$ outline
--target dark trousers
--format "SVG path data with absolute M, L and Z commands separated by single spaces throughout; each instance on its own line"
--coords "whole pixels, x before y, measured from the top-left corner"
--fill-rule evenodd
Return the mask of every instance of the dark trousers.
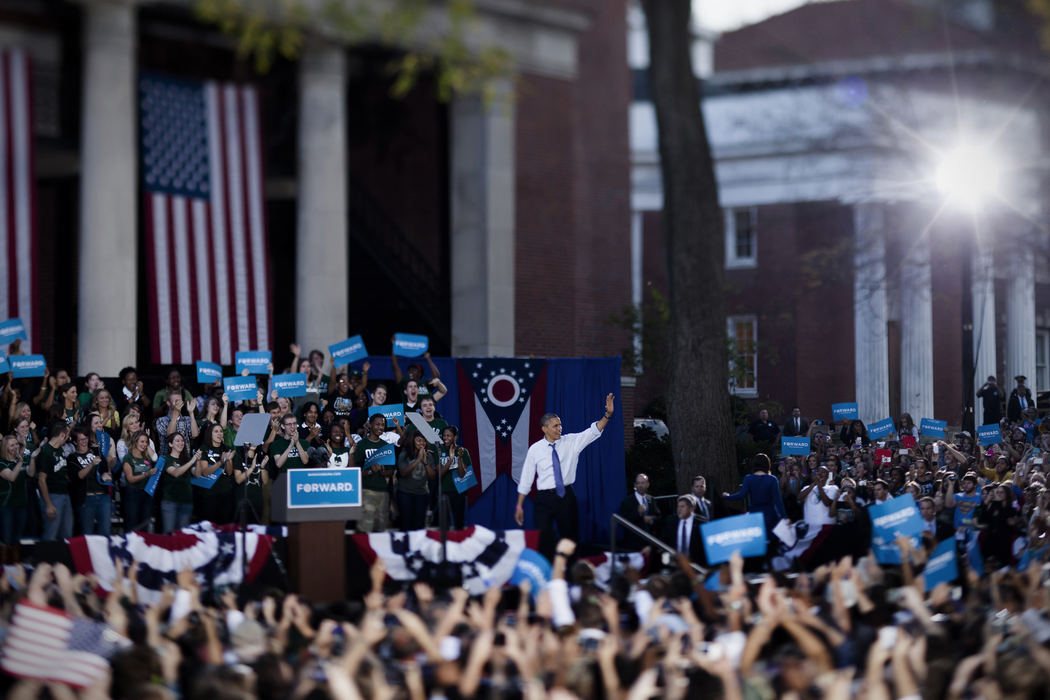
M 534 499 L 534 510 L 535 524 L 540 533 L 539 552 L 552 561 L 559 538 L 566 538 L 578 543 L 579 535 L 579 519 L 577 499 L 571 485 L 566 485 L 564 497 L 558 497 L 554 489 L 538 491 Z M 557 524 L 557 536 L 552 527 Z
M 125 492 L 126 500 L 124 504 L 124 532 L 139 531 L 149 531 L 150 520 L 152 512 L 153 498 L 142 488 L 128 487 Z
M 398 490 L 397 497 L 399 510 L 401 530 L 406 531 L 425 529 L 426 513 L 429 498 L 429 494 L 411 494 Z

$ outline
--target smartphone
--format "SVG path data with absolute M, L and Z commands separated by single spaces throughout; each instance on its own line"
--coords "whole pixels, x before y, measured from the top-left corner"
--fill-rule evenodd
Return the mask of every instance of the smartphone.
M 891 626 L 879 628 L 878 635 L 878 642 L 883 649 L 892 650 L 896 644 L 898 636 L 898 628 Z
M 932 446 L 932 453 L 936 455 L 939 454 L 939 444 L 935 442 Z

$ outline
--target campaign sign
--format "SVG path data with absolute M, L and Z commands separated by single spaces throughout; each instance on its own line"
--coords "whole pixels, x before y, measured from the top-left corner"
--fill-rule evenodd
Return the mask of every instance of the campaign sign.
M 164 469 L 165 461 L 165 457 L 158 457 L 157 463 L 154 465 L 157 470 L 157 472 L 147 480 L 144 490 L 152 497 L 154 496 L 162 474 Z
M 271 352 L 267 350 L 259 350 L 255 351 L 240 351 L 235 353 L 235 372 L 241 374 L 245 369 L 251 374 L 260 374 L 264 375 L 269 374 L 269 367 L 272 362 Z
M 373 454 L 366 459 L 364 467 L 368 468 L 378 464 L 384 466 L 392 466 L 396 464 L 395 450 L 393 445 L 388 444 L 382 448 L 377 449 Z
M 940 438 L 945 437 L 947 429 L 947 421 L 928 418 L 922 418 L 920 422 L 920 433 L 925 436 L 934 436 Z
M 291 398 L 305 396 L 307 392 L 306 388 L 307 375 L 304 373 L 290 373 L 286 374 L 274 375 L 272 382 L 272 390 L 276 392 L 279 397 L 286 397 Z
M 13 318 L 0 323 L 0 345 L 7 345 L 18 339 L 26 340 L 28 339 L 23 322 L 18 318 Z
M 15 355 L 8 358 L 9 366 L 14 378 L 39 377 L 44 376 L 46 368 L 46 361 L 43 355 Z
M 250 376 L 246 377 L 236 376 L 238 377 L 227 377 L 223 378 L 224 391 L 228 396 L 231 401 L 239 401 L 255 399 L 258 397 L 258 386 L 254 377 Z
M 917 536 L 923 531 L 923 521 L 911 494 L 906 494 L 879 504 L 872 505 L 869 509 L 872 525 L 872 545 L 878 562 L 888 564 L 897 564 L 901 562 L 899 549 L 895 541 L 898 536 Z
M 458 469 L 453 471 L 453 482 L 457 492 L 461 494 L 466 492 L 471 488 L 477 485 L 477 479 L 472 466 L 467 467 L 464 475 L 461 478 L 458 473 Z
M 367 357 L 367 352 L 363 340 L 360 335 L 356 335 L 344 341 L 330 345 L 329 351 L 332 357 L 333 365 L 339 367 Z
M 219 364 L 205 361 L 196 361 L 197 382 L 200 384 L 209 384 L 222 379 L 222 369 Z
M 892 461 L 892 450 L 885 448 L 877 448 L 874 452 L 875 464 L 876 466 L 884 464 L 890 464 Z
M 766 555 L 767 539 L 764 518 L 761 513 L 749 513 L 722 518 L 701 524 L 701 533 L 709 564 L 713 565 L 728 561 L 734 552 L 738 550 L 743 557 Z
M 535 601 L 540 593 L 549 582 L 552 568 L 550 562 L 539 552 L 529 549 L 524 549 L 519 556 L 518 562 L 507 584 L 518 587 L 524 581 L 530 581 L 530 597 Z
M 396 333 L 394 337 L 394 343 L 393 350 L 395 354 L 406 357 L 417 357 L 428 351 L 428 336 L 403 333 Z
M 809 455 L 811 450 L 810 438 L 807 436 L 789 437 L 781 436 L 781 453 L 787 455 Z
M 370 420 L 373 415 L 380 414 L 386 416 L 386 423 L 387 427 L 393 427 L 395 418 L 403 422 L 404 410 L 403 404 L 388 404 L 390 405 L 371 406 L 368 410 L 368 417 Z
M 929 591 L 938 584 L 951 582 L 958 578 L 958 568 L 956 554 L 956 545 L 954 537 L 943 540 L 934 550 L 929 557 L 923 574 L 925 590 Z
M 858 403 L 837 403 L 832 405 L 832 415 L 833 421 L 840 421 L 846 419 L 859 419 L 859 414 Z
M 889 435 L 895 431 L 895 427 L 892 418 L 885 418 L 868 426 L 868 435 L 871 440 L 879 439 Z
M 193 486 L 195 486 L 206 489 L 212 488 L 223 472 L 223 468 L 218 468 L 212 474 L 201 477 L 193 476 L 190 481 Z M 207 466 L 206 462 L 202 461 L 199 464 Z
M 5 373 L 10 371 L 10 366 L 7 360 L 6 354 L 0 352 L 0 373 Z
M 348 469 L 291 469 L 286 472 L 287 484 L 287 505 L 288 509 L 303 508 L 341 508 L 361 505 L 361 471 L 358 467 Z
M 982 425 L 977 428 L 979 444 L 983 446 L 990 446 L 1004 442 L 999 424 L 990 424 Z

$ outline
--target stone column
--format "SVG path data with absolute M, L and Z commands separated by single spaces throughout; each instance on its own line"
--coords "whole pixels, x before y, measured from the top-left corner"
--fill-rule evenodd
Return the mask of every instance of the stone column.
M 930 255 L 927 234 L 919 238 L 904 241 L 904 252 L 899 272 L 901 311 L 901 413 L 909 412 L 917 423 L 923 417 L 933 417 L 933 346 Z
M 978 236 L 971 265 L 972 269 L 973 340 L 975 364 L 974 375 L 975 389 L 981 387 L 989 376 L 997 376 L 996 346 L 994 257 L 992 247 Z M 975 413 L 979 421 L 983 413 L 979 410 Z M 1013 382 L 1007 383 L 1004 377 L 1002 386 L 1010 386 Z M 981 400 L 974 398 L 979 408 Z
M 1008 276 L 1006 294 L 1007 327 L 1006 338 L 1006 368 L 1008 376 L 1003 378 L 1002 384 L 1007 394 L 1015 386 L 1014 377 L 1020 374 L 1028 377 L 1027 385 L 1032 391 L 1034 398 L 1036 389 L 1045 388 L 1035 386 L 1035 358 L 1036 336 L 1035 293 L 1035 278 L 1034 257 L 1031 249 L 1019 244 L 1011 253 L 1012 261 L 1007 270 Z
M 486 106 L 479 96 L 455 97 L 450 107 L 451 177 L 451 257 L 457 268 L 451 274 L 452 356 L 509 356 L 514 355 L 515 307 L 515 115 L 513 103 L 503 97 L 510 88 L 508 83 L 491 105 Z
M 348 218 L 347 199 L 346 94 L 347 71 L 344 48 L 312 37 L 306 44 L 299 66 L 296 303 L 296 341 L 300 344 L 304 356 L 314 347 L 325 352 L 328 345 L 348 337 L 349 293 Z
M 93 371 L 112 377 L 135 358 L 137 347 L 137 231 L 136 70 L 137 28 L 135 3 L 130 0 L 92 0 L 83 4 L 83 92 L 81 146 L 78 311 L 78 375 Z
M 855 397 L 861 419 L 868 422 L 885 418 L 889 411 L 889 365 L 888 361 L 885 244 L 885 212 L 881 203 L 859 203 L 854 206 L 854 325 L 855 347 Z

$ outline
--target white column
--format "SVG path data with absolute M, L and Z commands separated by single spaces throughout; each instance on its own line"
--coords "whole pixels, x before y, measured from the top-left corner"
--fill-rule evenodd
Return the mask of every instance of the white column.
M 1027 384 L 1030 388 L 1035 386 L 1035 349 L 1036 345 L 1035 282 L 1034 257 L 1030 248 L 1019 244 L 1011 254 L 1013 260 L 1007 270 L 1008 274 L 1006 308 L 1007 316 L 1006 351 L 1006 367 L 1008 376 L 1004 378 L 1003 386 L 1012 388 L 1015 384 L 1013 378 L 1018 375 L 1023 375 L 1029 378 Z
M 479 96 L 455 97 L 450 107 L 451 173 L 451 258 L 456 266 L 451 272 L 452 351 L 454 356 L 509 356 L 514 355 L 515 225 L 515 115 L 513 102 L 503 98 L 504 92 L 487 107 Z M 508 82 L 502 91 L 511 90 Z
M 887 322 L 886 269 L 885 258 L 885 213 L 880 203 L 859 203 L 854 206 L 854 325 L 855 347 L 855 397 L 861 419 L 868 422 L 886 417 L 889 411 L 888 389 L 889 385 Z
M 975 363 L 974 388 L 981 388 L 988 376 L 997 376 L 996 347 L 994 257 L 992 247 L 981 240 L 978 235 L 971 266 L 973 321 L 973 342 Z M 1012 382 L 1004 382 L 1003 386 L 1011 386 Z
M 83 90 L 81 147 L 78 312 L 78 374 L 95 371 L 105 376 L 116 376 L 121 368 L 135 360 L 137 344 L 137 174 L 135 84 L 137 35 L 135 3 L 129 0 L 95 0 L 83 4 Z
M 908 412 L 917 422 L 923 417 L 933 417 L 933 346 L 930 255 L 927 234 L 917 239 L 905 240 L 904 245 L 904 254 L 899 271 L 901 311 L 901 413 Z
M 342 47 L 312 37 L 301 56 L 299 74 L 296 299 L 296 341 L 301 345 L 304 355 L 314 348 L 325 350 L 328 345 L 348 337 L 349 271 L 347 228 L 346 84 L 347 80 L 345 53 Z

